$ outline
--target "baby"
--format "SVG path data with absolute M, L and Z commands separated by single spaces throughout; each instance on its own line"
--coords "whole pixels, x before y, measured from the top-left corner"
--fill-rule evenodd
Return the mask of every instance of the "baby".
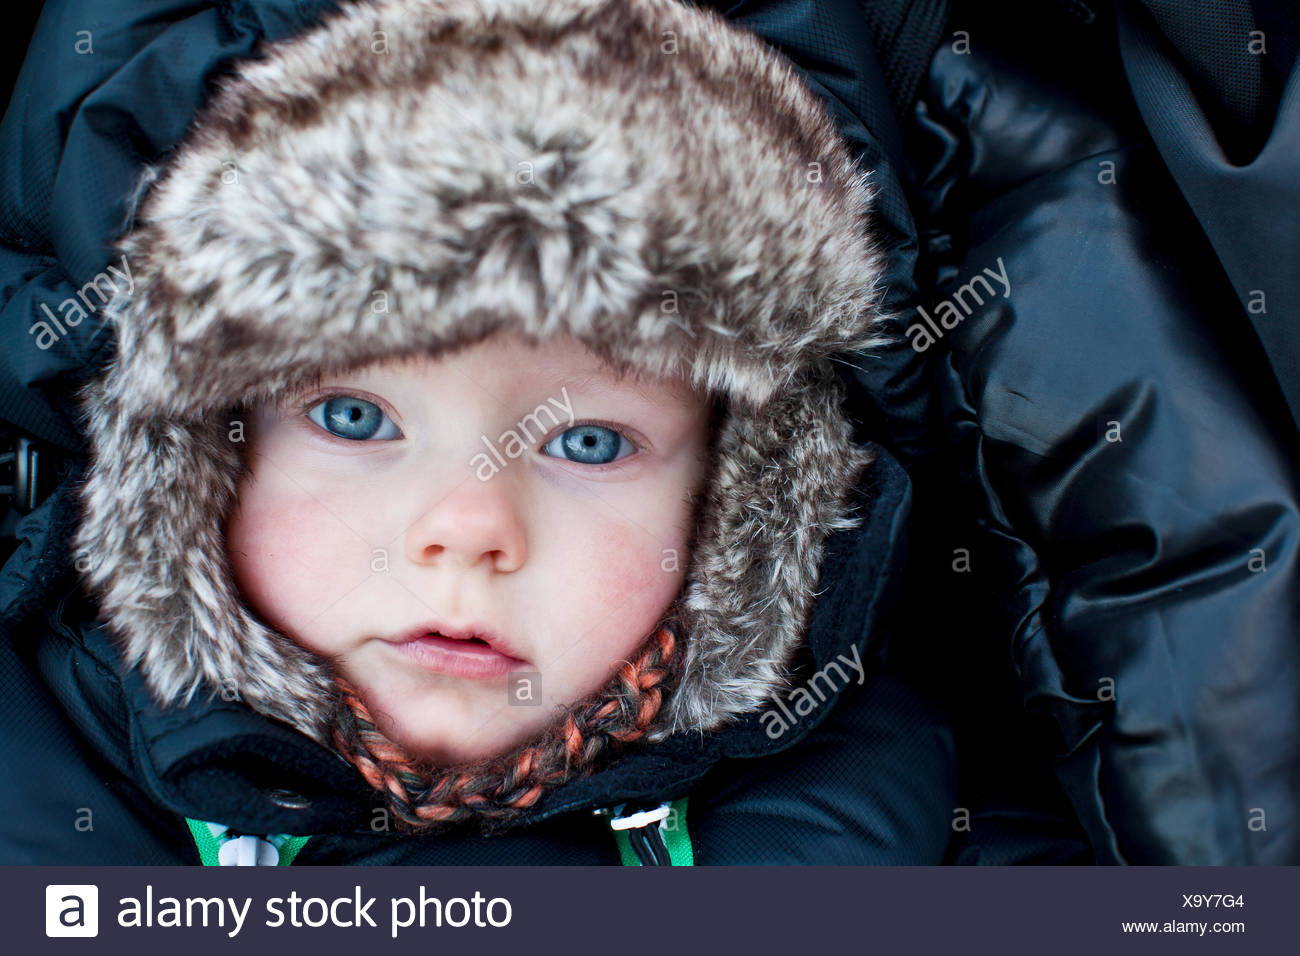
M 565 335 L 532 347 L 515 335 L 499 334 L 441 358 L 375 364 L 351 374 L 331 375 L 257 413 L 251 432 L 251 469 L 225 533 L 235 578 L 254 610 L 301 645 L 337 661 L 339 673 L 361 694 L 381 731 L 412 754 L 441 763 L 470 762 L 510 750 L 541 732 L 560 708 L 595 693 L 641 646 L 683 587 L 694 503 L 705 469 L 712 405 L 685 382 L 620 377 L 577 341 Z
M 92 454 L 77 545 L 106 622 L 161 706 L 218 690 L 350 760 L 409 828 L 515 818 L 552 790 L 633 748 L 722 729 L 771 705 L 785 689 L 809 619 L 827 537 L 854 524 L 852 493 L 873 453 L 853 443 L 836 362 L 882 343 L 878 259 L 867 233 L 869 175 L 855 166 L 826 111 L 786 60 L 712 11 L 670 0 L 385 0 L 344 6 L 317 29 L 267 50 L 226 79 L 177 150 L 146 179 L 135 225 L 121 243 L 135 277 L 135 296 L 111 303 L 118 355 L 81 398 Z

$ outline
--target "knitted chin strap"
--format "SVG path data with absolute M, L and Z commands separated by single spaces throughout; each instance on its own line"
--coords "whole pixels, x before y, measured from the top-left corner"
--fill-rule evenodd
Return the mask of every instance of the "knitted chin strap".
M 680 629 L 671 616 L 650 635 L 632 660 L 627 660 L 601 692 L 570 707 L 534 742 L 507 755 L 456 767 L 439 767 L 411 756 L 378 730 L 357 689 L 341 678 L 337 680 L 342 697 L 333 734 L 336 747 L 384 797 L 400 831 L 427 832 L 472 819 L 485 823 L 509 820 L 537 802 L 546 792 L 571 779 L 592 773 L 601 757 L 608 758 L 646 735 L 680 674 L 681 646 L 675 631 Z

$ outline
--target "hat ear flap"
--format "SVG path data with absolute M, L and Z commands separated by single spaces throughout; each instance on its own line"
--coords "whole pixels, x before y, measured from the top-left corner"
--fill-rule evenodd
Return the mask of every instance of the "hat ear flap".
M 828 361 L 799 376 L 792 386 L 758 409 L 738 404 L 728 407 L 717 433 L 714 472 L 701 502 L 683 613 L 688 643 L 682 679 L 665 720 L 673 726 L 712 730 L 760 707 L 783 687 L 789 667 L 804 636 L 817 588 L 827 536 L 857 526 L 861 518 L 850 515 L 852 491 L 875 455 L 873 448 L 854 445 L 852 425 L 843 412 L 844 390 Z
M 92 419 L 90 461 L 81 491 L 84 516 L 72 540 L 87 586 L 95 592 L 106 625 L 123 649 L 126 668 L 140 666 L 151 694 L 161 708 L 187 703 L 204 688 L 214 693 L 232 688 L 254 709 L 287 722 L 323 744 L 329 736 L 320 708 L 310 702 L 328 699 L 334 678 L 327 662 L 256 620 L 240 596 L 227 555 L 223 525 L 237 498 L 237 484 L 244 467 L 238 432 L 222 414 L 185 425 L 123 411 L 131 396 L 113 397 L 121 369 L 111 365 L 105 378 L 88 385 L 80 395 L 83 418 Z

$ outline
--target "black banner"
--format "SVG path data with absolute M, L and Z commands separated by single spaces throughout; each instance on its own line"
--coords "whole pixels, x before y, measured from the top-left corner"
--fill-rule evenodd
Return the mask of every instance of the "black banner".
M 252 952 L 271 952 L 273 946 L 305 946 L 315 956 L 381 946 L 387 951 L 436 952 L 440 946 L 473 947 L 474 954 L 613 950 L 623 956 L 682 948 L 690 952 L 776 953 L 781 952 L 937 952 L 939 947 L 996 947 L 1006 953 L 1271 953 L 1292 951 L 1300 868 L 1068 868 L 620 868 L 325 868 L 8 867 L 2 870 L 6 951 L 125 953 L 227 953 L 252 943 Z

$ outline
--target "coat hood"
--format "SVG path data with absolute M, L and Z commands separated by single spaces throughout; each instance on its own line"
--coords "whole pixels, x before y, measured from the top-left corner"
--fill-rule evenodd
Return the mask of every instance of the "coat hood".
M 618 367 L 681 375 L 725 399 L 680 609 L 685 648 L 680 675 L 647 739 L 720 728 L 781 695 L 809 618 L 827 536 L 856 522 L 848 497 L 873 451 L 854 444 L 833 362 L 884 344 L 878 280 L 883 266 L 869 233 L 870 174 L 856 167 L 831 120 L 792 66 L 758 39 L 713 13 L 671 0 L 381 0 L 348 4 L 303 35 L 269 46 L 223 81 L 182 142 L 141 180 L 132 224 L 119 243 L 134 283 L 105 307 L 117 335 L 117 353 L 78 396 L 91 456 L 79 493 L 82 518 L 73 546 L 104 621 L 160 706 L 233 687 L 251 708 L 328 744 L 332 682 L 327 664 L 254 616 L 235 586 L 221 534 L 241 476 L 240 446 L 229 438 L 230 410 L 268 401 L 322 373 L 418 353 L 433 355 L 508 328 L 535 339 L 566 332 Z M 385 315 L 371 308 L 378 290 L 387 296 Z

